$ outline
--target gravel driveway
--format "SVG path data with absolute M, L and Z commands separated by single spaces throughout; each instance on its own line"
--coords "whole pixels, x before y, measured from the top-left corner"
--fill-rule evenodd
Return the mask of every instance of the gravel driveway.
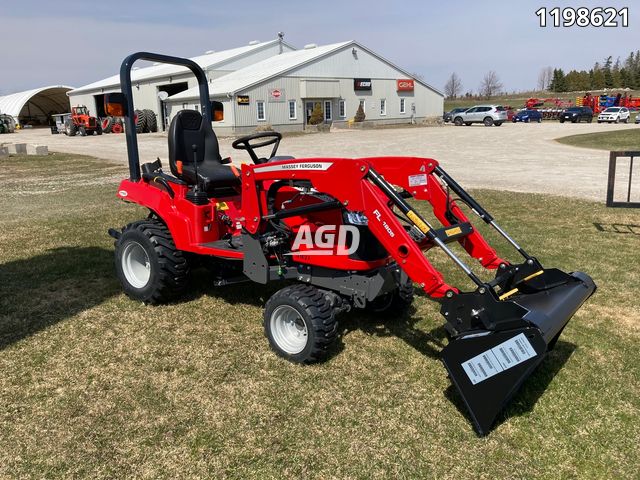
M 340 130 L 327 134 L 323 133 L 285 137 L 281 144 L 279 153 L 302 157 L 356 157 L 393 155 L 430 157 L 438 160 L 445 169 L 465 187 L 479 187 L 527 192 L 548 193 L 581 198 L 604 200 L 607 180 L 608 155 L 606 151 L 577 148 L 559 144 L 553 139 L 568 135 L 639 127 L 634 125 L 562 124 L 544 121 L 542 124 L 505 124 L 500 127 L 471 126 L 467 127 L 398 128 L 377 130 Z M 2 136 L 1 142 L 19 142 L 48 145 L 51 151 L 92 155 L 101 158 L 126 163 L 125 135 L 106 135 L 90 137 L 67 137 L 63 135 L 52 135 L 46 129 L 35 129 Z M 141 162 L 151 161 L 158 157 L 167 161 L 167 141 L 164 133 L 139 135 Z M 235 164 L 250 160 L 245 152 L 236 151 L 231 148 L 232 139 L 223 137 L 220 141 L 222 156 L 232 156 Z

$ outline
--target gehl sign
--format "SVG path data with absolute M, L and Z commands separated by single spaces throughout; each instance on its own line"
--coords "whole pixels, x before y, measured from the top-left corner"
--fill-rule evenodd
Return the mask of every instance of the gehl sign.
M 372 82 L 370 78 L 367 79 L 363 78 L 358 78 L 354 79 L 354 90 L 357 91 L 371 91 L 372 89 Z

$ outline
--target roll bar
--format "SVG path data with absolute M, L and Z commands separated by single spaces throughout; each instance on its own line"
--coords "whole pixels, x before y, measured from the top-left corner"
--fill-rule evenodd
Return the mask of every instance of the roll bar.
M 138 181 L 141 177 L 139 154 L 135 121 L 131 75 L 132 65 L 139 60 L 143 60 L 167 64 L 172 64 L 187 67 L 192 71 L 198 82 L 202 115 L 210 122 L 213 120 L 212 111 L 206 74 L 198 64 L 188 59 L 147 52 L 137 52 L 126 57 L 121 65 L 120 72 L 121 91 L 125 96 L 126 105 L 125 118 L 125 127 L 130 176 L 131 181 Z

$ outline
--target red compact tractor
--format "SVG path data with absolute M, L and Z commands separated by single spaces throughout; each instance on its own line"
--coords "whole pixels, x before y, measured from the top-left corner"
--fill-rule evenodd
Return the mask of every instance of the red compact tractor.
M 232 146 L 247 151 L 254 163 L 237 168 L 221 155 L 211 121 L 222 118 L 221 103 L 209 101 L 208 81 L 200 66 L 189 60 L 148 53 L 135 53 L 124 60 L 120 73 L 122 93 L 106 94 L 105 107 L 109 115 L 125 117 L 130 177 L 120 183 L 117 198 L 148 208 L 149 217 L 109 232 L 115 239 L 115 270 L 128 297 L 151 304 L 169 301 L 184 292 L 193 262 L 206 260 L 216 273 L 212 281 L 219 286 L 241 282 L 282 282 L 284 286 L 265 303 L 264 330 L 272 349 L 292 362 L 309 363 L 321 360 L 339 335 L 337 314 L 355 309 L 370 309 L 392 318 L 400 316 L 413 300 L 414 284 L 439 303 L 450 342 L 441 350 L 444 366 L 463 399 L 479 434 L 487 434 L 502 408 L 551 350 L 570 318 L 597 288 L 588 274 L 543 267 L 499 226 L 495 219 L 432 158 L 411 157 L 339 158 L 297 158 L 275 155 L 282 136 L 274 131 L 239 137 Z M 187 66 L 198 79 L 201 111 L 183 110 L 175 115 L 168 130 L 169 171 L 164 171 L 159 160 L 139 165 L 130 70 L 137 59 Z M 514 262 L 501 258 L 474 227 L 460 207 L 464 204 L 513 246 L 521 261 Z M 425 255 L 431 249 L 441 249 L 468 277 L 475 287 L 468 292 L 448 283 Z M 489 281 L 482 280 L 448 245 L 456 242 L 485 269 L 495 273 Z M 432 225 L 414 206 L 420 201 L 427 202 L 441 226 Z M 258 155 L 256 148 L 273 146 L 268 157 Z

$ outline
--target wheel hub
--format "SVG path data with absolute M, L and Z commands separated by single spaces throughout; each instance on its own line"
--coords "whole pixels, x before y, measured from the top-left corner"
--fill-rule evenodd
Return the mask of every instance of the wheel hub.
M 304 350 L 308 339 L 308 333 L 306 325 L 300 313 L 294 308 L 288 305 L 279 305 L 273 312 L 270 319 L 272 336 L 275 342 L 282 350 L 291 355 L 297 354 Z
M 151 275 L 151 270 L 150 261 L 147 253 L 143 247 L 137 242 L 129 242 L 125 247 L 123 251 L 121 263 L 122 269 L 126 279 L 135 288 L 144 288 L 149 282 Z

